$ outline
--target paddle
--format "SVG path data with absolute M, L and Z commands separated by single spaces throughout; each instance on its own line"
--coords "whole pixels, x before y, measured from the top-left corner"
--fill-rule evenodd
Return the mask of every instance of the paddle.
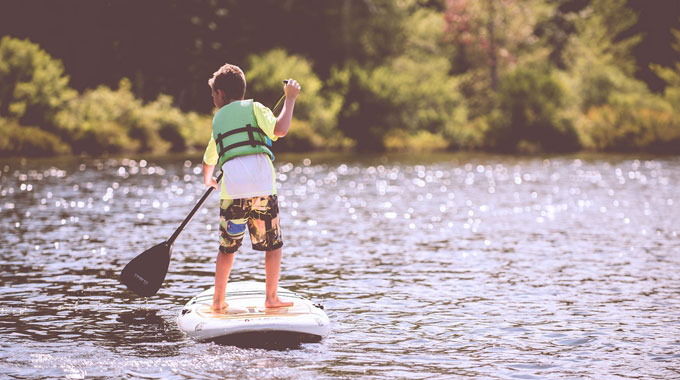
M 146 297 L 156 294 L 163 282 L 167 272 L 174 242 L 179 235 L 184 229 L 211 194 L 214 188 L 210 186 L 189 214 L 168 240 L 152 247 L 136 257 L 125 266 L 120 275 L 120 281 L 136 294 Z M 219 184 L 223 173 L 220 173 L 216 180 Z
M 286 93 L 282 94 L 275 105 L 272 109 L 272 112 L 275 113 L 277 109 L 285 97 L 285 94 Z M 283 80 L 283 83 L 286 84 L 288 83 L 288 80 Z
M 179 235 L 184 229 L 211 194 L 214 188 L 210 186 L 189 214 L 168 240 L 156 245 L 140 254 L 127 264 L 122 271 L 120 277 L 120 281 L 127 286 L 128 289 L 141 296 L 148 297 L 156 294 L 162 285 L 168 270 L 171 255 L 174 242 Z M 285 96 L 285 92 L 279 99 L 272 111 L 274 112 Z M 216 180 L 219 183 L 224 173 L 220 173 Z M 288 83 L 284 79 L 283 83 Z

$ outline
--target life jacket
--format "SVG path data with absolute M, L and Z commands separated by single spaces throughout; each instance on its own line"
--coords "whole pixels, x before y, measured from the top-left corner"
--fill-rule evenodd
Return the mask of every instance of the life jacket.
M 213 130 L 212 134 L 215 141 L 219 159 L 219 167 L 222 167 L 223 163 L 235 157 L 262 153 L 266 153 L 272 161 L 275 157 L 270 149 L 271 141 L 258 125 L 256 118 L 253 111 L 253 99 L 232 102 L 221 108 L 215 115 L 213 119 Z

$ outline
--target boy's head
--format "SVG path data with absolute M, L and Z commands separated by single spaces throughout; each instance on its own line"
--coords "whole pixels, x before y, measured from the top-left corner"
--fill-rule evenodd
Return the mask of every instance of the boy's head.
M 245 97 L 246 83 L 245 76 L 242 70 L 237 66 L 229 64 L 225 64 L 217 70 L 209 80 L 209 84 L 212 90 L 213 99 L 216 107 L 221 107 L 234 100 L 241 100 Z

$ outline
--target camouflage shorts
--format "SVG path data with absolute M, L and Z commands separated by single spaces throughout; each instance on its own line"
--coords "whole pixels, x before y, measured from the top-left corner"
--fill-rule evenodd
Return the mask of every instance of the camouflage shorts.
M 224 199 L 220 201 L 220 225 L 219 229 L 220 239 L 220 253 L 235 253 L 241 245 L 247 225 L 253 249 L 260 251 L 274 250 L 283 246 L 280 229 L 278 204 L 277 195 L 270 195 L 257 197 L 236 199 Z

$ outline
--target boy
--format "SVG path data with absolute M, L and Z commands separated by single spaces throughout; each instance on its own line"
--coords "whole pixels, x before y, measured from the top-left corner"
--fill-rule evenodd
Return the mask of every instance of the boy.
M 203 161 L 204 182 L 207 187 L 219 188 L 213 174 L 216 163 L 220 165 L 224 173 L 220 193 L 220 245 L 216 260 L 215 289 L 212 308 L 213 312 L 225 312 L 227 307 L 225 300 L 226 287 L 236 251 L 240 247 L 247 225 L 253 249 L 265 252 L 266 295 L 265 308 L 291 307 L 293 302 L 283 302 L 278 298 L 277 293 L 283 242 L 280 233 L 274 168 L 272 163 L 273 155 L 269 148 L 267 138 L 273 141 L 287 134 L 292 117 L 295 101 L 300 91 L 300 85 L 291 78 L 284 87 L 285 101 L 280 115 L 276 119 L 271 110 L 252 100 L 244 100 L 246 85 L 244 73 L 238 66 L 226 64 L 215 72 L 209 82 L 215 107 L 219 109 L 214 116 L 212 137 L 205 152 Z

